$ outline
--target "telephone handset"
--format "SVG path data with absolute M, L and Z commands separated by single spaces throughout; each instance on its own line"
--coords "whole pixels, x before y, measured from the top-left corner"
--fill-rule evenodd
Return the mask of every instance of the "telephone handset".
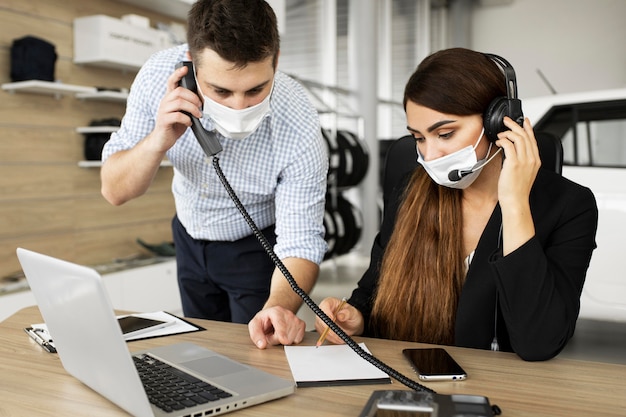
M 207 156 L 213 156 L 222 151 L 222 147 L 214 132 L 206 130 L 202 125 L 199 119 L 186 112 L 182 112 L 191 118 L 192 124 L 191 128 L 198 142 Z M 182 61 L 176 64 L 177 69 L 183 66 L 188 68 L 187 74 L 181 79 L 179 85 L 192 91 L 196 94 L 198 94 L 194 73 L 193 63 L 190 61 Z

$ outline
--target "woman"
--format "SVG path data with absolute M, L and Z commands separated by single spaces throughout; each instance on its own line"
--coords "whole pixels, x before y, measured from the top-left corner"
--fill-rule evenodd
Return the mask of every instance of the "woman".
M 503 129 L 491 142 L 485 135 L 483 114 L 495 98 L 507 96 L 505 78 L 500 67 L 487 55 L 466 49 L 454 48 L 434 53 L 421 63 L 406 85 L 404 99 L 408 130 L 415 138 L 420 166 L 394 190 L 372 249 L 370 266 L 345 306 L 336 315 L 335 322 L 349 334 L 515 352 L 524 360 L 547 360 L 557 355 L 573 335 L 579 310 L 579 300 L 595 241 L 597 208 L 592 191 L 542 168 L 532 126 L 527 118 L 520 124 L 503 116 Z M 320 305 L 326 313 L 334 312 L 341 300 L 327 297 Z M 332 332 L 327 339 L 337 344 L 342 341 Z M 316 329 L 321 332 L 326 326 L 317 318 Z M 465 175 L 459 180 L 457 175 L 447 175 L 459 169 Z

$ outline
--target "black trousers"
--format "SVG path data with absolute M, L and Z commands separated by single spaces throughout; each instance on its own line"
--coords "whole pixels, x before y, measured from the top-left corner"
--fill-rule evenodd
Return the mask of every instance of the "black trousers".
M 247 324 L 262 307 L 269 296 L 271 278 L 275 266 L 254 235 L 249 236 L 233 242 L 196 240 L 189 235 L 175 215 L 171 223 L 176 252 L 178 281 L 184 316 L 190 317 Z M 261 230 L 272 246 L 277 242 L 273 226 Z

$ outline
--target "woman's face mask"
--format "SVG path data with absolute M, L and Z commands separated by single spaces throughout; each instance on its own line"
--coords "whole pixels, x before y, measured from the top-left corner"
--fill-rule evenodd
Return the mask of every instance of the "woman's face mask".
M 273 90 L 273 83 L 270 92 L 264 100 L 253 106 L 238 110 L 222 105 L 202 94 L 204 102 L 203 107 L 203 111 L 204 115 L 212 119 L 217 130 L 225 137 L 235 139 L 244 139 L 255 131 L 270 111 L 270 100 Z
M 483 163 L 487 158 L 494 143 L 490 143 L 489 149 L 483 159 L 477 160 L 476 154 L 475 150 L 483 137 L 484 131 L 484 127 L 474 147 L 470 145 L 455 152 L 430 161 L 425 161 L 418 148 L 417 150 L 418 158 L 418 162 L 422 165 L 433 181 L 440 185 L 451 188 L 462 189 L 466 188 L 473 183 L 480 173 L 482 169 Z M 451 171 L 455 173 L 458 171 L 472 171 L 464 175 L 458 180 L 450 179 Z

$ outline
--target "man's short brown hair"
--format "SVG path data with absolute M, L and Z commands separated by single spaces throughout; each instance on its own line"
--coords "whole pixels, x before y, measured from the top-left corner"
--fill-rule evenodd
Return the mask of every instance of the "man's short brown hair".
M 235 67 L 244 67 L 251 62 L 260 62 L 269 57 L 274 57 L 274 66 L 278 55 L 280 42 L 277 24 L 276 16 L 271 6 L 265 0 L 199 0 L 192 7 L 188 15 L 187 39 L 191 56 L 195 60 L 199 53 L 208 48 L 214 51 L 225 60 L 234 63 Z

